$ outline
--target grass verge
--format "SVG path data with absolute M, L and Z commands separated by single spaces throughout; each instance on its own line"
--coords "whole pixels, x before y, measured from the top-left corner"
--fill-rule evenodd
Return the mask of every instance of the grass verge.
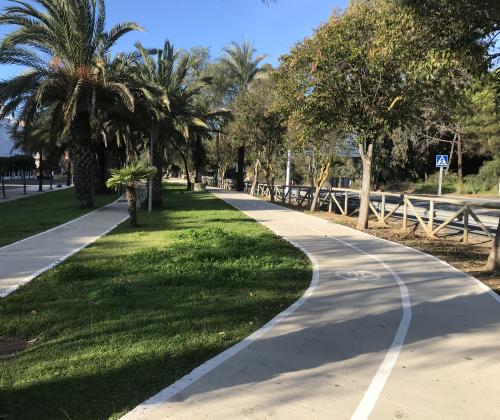
M 4 246 L 37 233 L 41 232 L 81 216 L 93 210 L 90 209 L 82 210 L 76 205 L 74 188 L 67 189 L 45 193 L 3 203 L 0 202 L 0 246 Z M 95 207 L 98 208 L 108 204 L 116 199 L 116 194 L 96 194 L 94 197 Z
M 0 418 L 73 419 L 93 419 L 116 418 L 211 357 L 246 337 L 298 298 L 311 281 L 311 266 L 305 255 L 263 227 L 210 194 L 184 193 L 185 187 L 170 187 L 164 197 L 166 205 L 164 210 L 139 215 L 140 228 L 132 229 L 125 223 L 82 252 L 0 301 L 0 336 L 21 337 L 33 344 L 9 359 L 0 360 Z

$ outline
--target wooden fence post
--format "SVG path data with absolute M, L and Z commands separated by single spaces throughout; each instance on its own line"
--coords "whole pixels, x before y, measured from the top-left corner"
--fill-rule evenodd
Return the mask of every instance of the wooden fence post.
M 407 198 L 404 198 L 403 217 L 403 230 L 406 230 L 407 228 L 407 217 L 408 209 Z
M 385 210 L 386 198 L 385 194 L 382 194 L 381 206 L 380 213 L 380 218 L 382 223 L 385 223 Z
M 464 209 L 463 216 L 463 223 L 464 227 L 463 238 L 463 243 L 468 243 L 468 234 L 469 214 L 469 207 L 467 207 Z
M 346 217 L 348 214 L 348 205 L 349 193 L 346 189 L 345 192 L 344 200 L 345 212 Z

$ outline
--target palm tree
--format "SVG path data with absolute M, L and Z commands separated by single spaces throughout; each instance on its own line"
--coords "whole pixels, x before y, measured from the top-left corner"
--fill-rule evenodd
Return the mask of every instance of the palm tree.
M 25 125 L 18 127 L 12 127 L 9 133 L 14 142 L 13 150 L 20 150 L 27 155 L 34 155 L 38 152 L 39 160 L 39 164 L 38 168 L 39 176 L 39 191 L 43 191 L 43 171 L 47 169 L 49 170 L 53 169 L 67 148 L 67 144 L 53 141 L 51 127 L 52 122 L 49 118 L 51 114 L 50 109 L 46 112 L 36 114 L 29 127 Z
M 38 111 L 52 109 L 53 129 L 57 128 L 59 141 L 67 139 L 74 172 L 75 194 L 81 208 L 93 207 L 93 196 L 95 161 L 93 152 L 91 123 L 98 99 L 105 93 L 113 93 L 132 110 L 134 105 L 133 98 L 126 86 L 107 74 L 106 60 L 112 47 L 120 37 L 131 31 L 141 29 L 136 23 L 128 22 L 116 25 L 109 31 L 105 31 L 105 0 L 38 0 L 39 9 L 21 0 L 10 0 L 11 6 L 5 8 L 0 18 L 0 24 L 13 25 L 17 28 L 3 38 L 0 44 L 0 63 L 21 65 L 28 68 L 27 72 L 0 83 L 0 117 L 13 113 L 19 120 L 29 125 Z
M 258 78 L 262 71 L 259 67 L 260 62 L 265 58 L 265 55 L 254 56 L 256 51 L 252 43 L 247 40 L 243 44 L 233 43 L 223 49 L 224 55 L 220 60 L 223 65 L 227 70 L 229 77 L 233 79 L 233 89 L 235 94 L 248 90 L 252 82 L 256 78 Z
M 221 62 L 227 70 L 228 74 L 234 81 L 233 90 L 233 95 L 247 91 L 250 87 L 251 83 L 262 74 L 262 69 L 258 67 L 260 63 L 265 57 L 265 55 L 254 56 L 256 50 L 248 40 L 241 45 L 234 42 L 224 49 L 225 56 L 221 58 Z M 245 145 L 238 146 L 238 170 L 236 187 L 238 191 L 243 191 L 244 187 L 243 183 L 245 154 Z
M 125 191 L 128 204 L 128 212 L 130 216 L 130 222 L 133 227 L 137 227 L 137 208 L 140 203 L 138 203 L 137 190 L 137 185 L 151 178 L 155 174 L 156 170 L 155 168 L 148 167 L 143 164 L 139 163 L 130 166 L 126 166 L 120 169 L 111 169 L 111 177 L 107 180 L 106 185 L 110 188 L 120 189 L 123 185 L 125 187 Z
M 158 50 L 147 49 L 138 43 L 136 47 L 141 57 L 140 61 L 131 73 L 132 85 L 138 97 L 137 104 L 148 112 L 150 123 L 149 131 L 150 143 L 150 164 L 158 169 L 152 182 L 152 206 L 161 208 L 161 186 L 163 175 L 163 160 L 165 143 L 176 137 L 179 133 L 189 139 L 189 127 L 209 128 L 200 117 L 195 108 L 195 99 L 202 89 L 209 83 L 208 79 L 201 77 L 190 77 L 190 71 L 195 64 L 189 54 L 181 54 L 175 51 L 171 43 L 166 41 L 163 48 Z

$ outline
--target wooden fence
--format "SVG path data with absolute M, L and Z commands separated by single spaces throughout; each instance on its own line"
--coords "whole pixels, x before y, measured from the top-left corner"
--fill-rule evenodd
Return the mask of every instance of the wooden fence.
M 487 217 L 494 218 L 500 216 L 500 203 L 483 200 L 472 200 L 425 195 L 399 194 L 384 192 L 371 192 L 369 205 L 371 211 L 377 219 L 379 223 L 386 224 L 389 218 L 395 218 L 402 219 L 403 228 L 407 229 L 409 220 L 416 221 L 429 237 L 433 237 L 444 228 L 451 225 L 455 228 L 459 228 L 463 233 L 462 239 L 465 244 L 469 241 L 470 223 L 471 217 L 477 224 L 477 228 L 490 238 L 494 239 L 494 228 L 485 226 L 477 213 L 477 209 L 498 210 Z M 318 209 L 324 209 L 330 212 L 337 211 L 342 215 L 351 216 L 359 212 L 360 191 L 346 188 L 333 188 L 321 189 L 318 200 Z M 313 199 L 314 189 L 308 186 L 292 186 L 280 185 L 274 187 L 275 200 L 284 203 L 310 207 Z M 265 198 L 270 196 L 269 187 L 265 184 L 259 183 L 256 190 L 256 194 Z M 444 211 L 445 216 L 437 218 L 435 213 L 439 209 L 443 214 L 443 207 L 447 207 Z M 245 183 L 245 191 L 250 192 L 251 183 Z M 224 187 L 231 190 L 232 186 L 228 185 Z

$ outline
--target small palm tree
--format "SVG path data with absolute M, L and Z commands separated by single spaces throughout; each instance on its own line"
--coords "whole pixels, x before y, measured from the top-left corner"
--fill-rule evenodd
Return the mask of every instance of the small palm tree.
M 146 181 L 155 175 L 157 168 L 149 167 L 141 163 L 131 165 L 118 169 L 113 169 L 110 171 L 111 177 L 107 180 L 106 185 L 110 188 L 120 189 L 124 185 L 128 204 L 128 212 L 130 216 L 130 222 L 133 227 L 137 227 L 137 208 L 138 204 L 137 199 L 137 184 L 141 182 Z

